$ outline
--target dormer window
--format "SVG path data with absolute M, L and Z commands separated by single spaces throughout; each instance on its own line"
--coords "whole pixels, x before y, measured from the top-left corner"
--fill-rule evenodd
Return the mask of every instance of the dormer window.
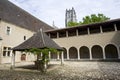
M 9 35 L 10 35 L 11 30 L 10 27 L 7 26 L 6 34 Z

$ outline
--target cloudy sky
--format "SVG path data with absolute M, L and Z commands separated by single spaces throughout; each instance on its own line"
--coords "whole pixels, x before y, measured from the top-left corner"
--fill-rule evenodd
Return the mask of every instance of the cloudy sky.
M 87 15 L 94 14 L 102 13 L 106 16 L 110 17 L 112 19 L 120 18 L 120 0 L 8 0 L 12 2 L 23 9 L 35 16 L 41 20 L 45 22 L 50 25 L 52 25 L 52 24 L 54 20 L 55 25 L 59 28 L 64 28 L 65 22 L 65 10 L 67 9 L 71 9 L 73 6 L 75 10 L 77 15 L 77 20 L 80 21 L 81 21 L 83 17 Z

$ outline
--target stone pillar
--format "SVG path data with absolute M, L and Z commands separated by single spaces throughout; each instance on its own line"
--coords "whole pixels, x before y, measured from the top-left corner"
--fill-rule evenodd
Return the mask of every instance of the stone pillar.
M 78 36 L 78 29 L 76 29 L 76 36 Z
M 63 65 L 64 61 L 64 55 L 63 54 L 64 52 L 62 50 L 61 55 L 61 65 Z
M 66 31 L 66 37 L 68 37 L 68 31 Z
M 120 59 L 120 51 L 119 47 L 117 47 L 118 55 L 118 59 Z
M 59 32 L 57 32 L 57 38 L 59 38 Z
M 12 52 L 11 61 L 11 69 L 13 70 L 15 67 L 15 51 Z
M 115 31 L 117 31 L 117 27 L 115 23 L 114 25 Z
M 67 49 L 67 60 L 69 60 L 69 49 Z
M 92 55 L 91 48 L 89 49 L 90 53 L 90 60 L 92 60 Z
M 87 28 L 88 36 L 90 33 L 90 32 L 89 28 Z
M 103 59 L 105 60 L 106 59 L 105 50 L 103 47 Z
M 80 60 L 80 58 L 79 49 L 77 49 L 78 56 L 78 60 Z
M 103 33 L 102 26 L 100 26 L 100 32 Z

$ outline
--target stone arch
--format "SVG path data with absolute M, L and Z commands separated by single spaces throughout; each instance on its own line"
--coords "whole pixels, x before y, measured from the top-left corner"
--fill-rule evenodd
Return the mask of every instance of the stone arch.
M 72 59 L 77 59 L 78 57 L 77 58 L 78 54 L 77 48 L 73 47 L 72 46 L 69 50 L 69 58 Z
M 63 47 L 63 53 L 64 59 L 67 59 L 67 49 Z
M 26 61 L 26 54 L 22 54 L 21 57 L 21 61 Z
M 63 58 L 66 59 L 67 59 L 67 49 L 63 47 L 62 46 L 63 50 Z M 59 59 L 61 59 L 61 54 L 59 52 Z
M 112 44 L 109 44 L 105 46 L 105 54 L 107 59 L 112 58 L 118 58 L 118 54 L 117 47 L 116 46 Z
M 98 45 L 94 45 L 91 49 L 92 54 L 92 58 L 95 59 L 103 59 L 103 51 L 102 47 Z
M 80 55 L 80 59 L 85 59 L 90 58 L 90 55 L 89 48 L 85 46 L 83 46 L 79 49 Z

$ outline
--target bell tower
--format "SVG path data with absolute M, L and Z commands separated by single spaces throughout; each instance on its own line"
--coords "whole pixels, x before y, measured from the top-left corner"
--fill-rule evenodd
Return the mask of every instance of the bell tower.
M 77 22 L 75 9 L 72 7 L 72 9 L 67 10 L 66 8 L 65 19 L 65 26 L 68 27 L 68 22 Z

